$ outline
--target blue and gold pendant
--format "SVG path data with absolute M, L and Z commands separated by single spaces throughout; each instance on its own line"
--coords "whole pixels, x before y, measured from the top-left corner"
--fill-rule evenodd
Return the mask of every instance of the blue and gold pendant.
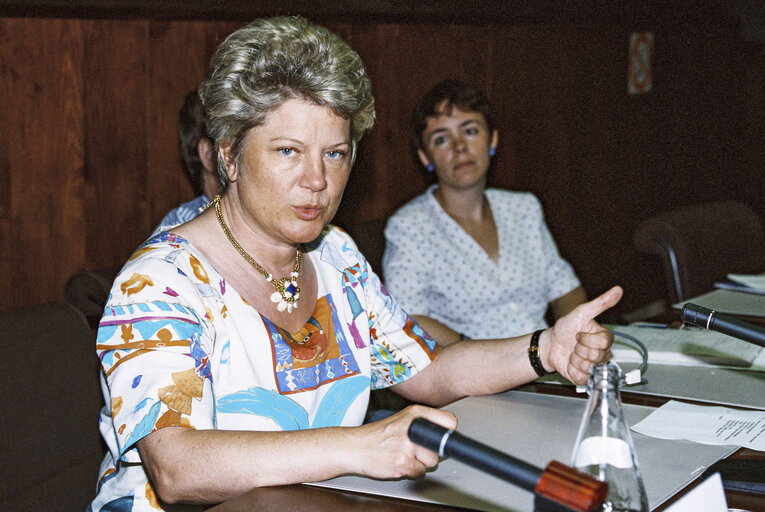
M 290 278 L 283 278 L 279 280 L 273 280 L 272 275 L 267 278 L 274 286 L 277 290 L 271 296 L 271 301 L 275 303 L 279 312 L 288 311 L 286 312 L 291 313 L 293 309 L 297 309 L 300 293 L 300 289 L 297 285 L 298 272 L 292 272 Z

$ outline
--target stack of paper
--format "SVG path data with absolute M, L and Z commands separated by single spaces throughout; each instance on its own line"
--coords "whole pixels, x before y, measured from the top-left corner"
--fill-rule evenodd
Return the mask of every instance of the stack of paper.
M 763 349 L 757 346 L 717 332 L 688 327 L 680 329 L 667 327 L 661 328 L 651 324 L 634 323 L 628 326 L 608 326 L 615 335 L 615 342 L 612 348 L 612 352 L 617 362 L 641 362 L 641 354 L 634 344 L 626 340 L 620 333 L 636 338 L 645 344 L 648 350 L 649 362 L 661 364 L 675 364 L 693 366 L 727 366 L 743 368 L 750 367 L 755 359 Z
M 726 289 L 750 293 L 765 295 L 765 273 L 757 275 L 737 274 L 728 274 L 727 277 L 730 280 L 726 282 L 719 282 L 715 283 L 715 288 Z

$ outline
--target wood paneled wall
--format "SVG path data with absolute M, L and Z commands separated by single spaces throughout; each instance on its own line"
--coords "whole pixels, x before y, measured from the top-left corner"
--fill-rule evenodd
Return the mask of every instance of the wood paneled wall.
M 713 24 L 655 20 L 648 26 L 627 23 L 575 23 L 429 24 L 417 22 L 323 23 L 343 36 L 360 53 L 372 78 L 379 122 L 361 143 L 361 152 L 336 220 L 338 224 L 387 216 L 426 187 L 428 178 L 414 165 L 409 142 L 409 111 L 419 96 L 440 78 L 453 77 L 476 83 L 494 102 L 501 139 L 491 178 L 494 185 L 537 193 L 545 208 L 547 220 L 564 256 L 571 261 L 591 295 L 619 282 L 627 291 L 621 310 L 631 309 L 663 295 L 664 283 L 657 264 L 633 250 L 631 236 L 633 228 L 651 213 L 718 198 L 737 198 L 755 207 L 763 218 L 763 90 L 765 61 L 762 48 L 740 40 L 734 20 L 722 18 Z M 175 115 L 184 95 L 198 83 L 218 42 L 244 22 L 201 20 L 0 17 L 0 86 L 3 121 L 0 125 L 0 189 L 5 195 L 0 211 L 0 311 L 61 298 L 65 280 L 76 271 L 117 265 L 124 261 L 168 210 L 193 196 L 179 166 Z M 639 96 L 627 96 L 628 39 L 631 31 L 649 29 L 655 33 L 653 92 Z

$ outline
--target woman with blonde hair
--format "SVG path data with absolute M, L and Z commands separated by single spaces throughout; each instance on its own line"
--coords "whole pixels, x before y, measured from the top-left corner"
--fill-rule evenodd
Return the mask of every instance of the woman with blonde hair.
M 532 379 L 537 375 L 529 364 L 517 364 L 517 354 L 526 350 L 531 336 L 489 343 L 471 342 L 442 349 L 395 303 L 345 232 L 330 225 L 350 173 L 358 139 L 374 124 L 374 106 L 369 79 L 357 54 L 336 35 L 301 18 L 260 19 L 230 35 L 217 50 L 200 92 L 207 114 L 208 131 L 216 146 L 222 190 L 207 210 L 188 223 L 151 238 L 133 254 L 115 281 L 97 335 L 106 405 L 101 413 L 101 429 L 109 449 L 104 461 L 92 510 L 176 510 L 169 503 L 218 503 L 257 487 L 317 481 L 348 473 L 380 478 L 418 476 L 437 463 L 438 455 L 408 441 L 407 430 L 414 417 L 423 417 L 452 429 L 457 425 L 453 414 L 433 408 L 467 395 L 499 392 Z M 542 364 L 581 384 L 591 366 L 608 358 L 613 336 L 591 319 L 618 301 L 622 291 L 616 288 L 538 334 Z M 371 389 L 388 387 L 420 404 L 374 423 L 362 425 Z

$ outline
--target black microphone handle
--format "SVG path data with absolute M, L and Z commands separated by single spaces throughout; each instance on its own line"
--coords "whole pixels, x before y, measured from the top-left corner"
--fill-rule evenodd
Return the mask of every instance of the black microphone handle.
M 683 307 L 681 314 L 681 321 L 685 323 L 689 323 L 697 326 L 722 333 L 765 348 L 765 328 L 760 327 L 725 315 L 692 303 L 686 303 Z
M 449 457 L 509 482 L 533 493 L 543 471 L 539 468 L 464 436 L 457 432 L 442 427 L 422 418 L 416 418 L 409 427 L 408 434 L 411 441 L 443 456 Z

